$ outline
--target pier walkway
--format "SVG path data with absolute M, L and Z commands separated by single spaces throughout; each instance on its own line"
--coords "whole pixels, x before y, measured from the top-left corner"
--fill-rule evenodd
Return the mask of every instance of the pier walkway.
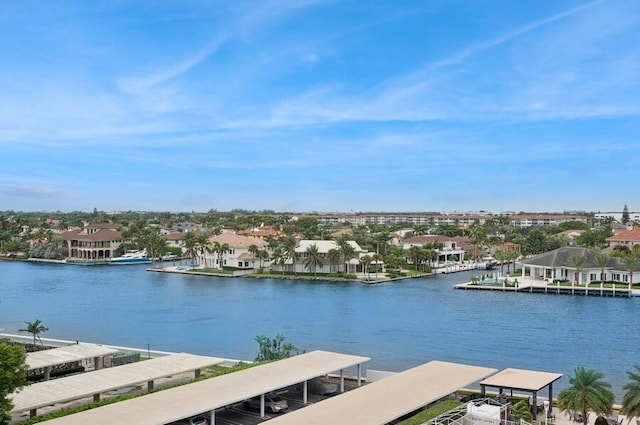
M 498 278 L 498 283 L 493 284 L 468 282 L 454 285 L 455 289 L 511 292 L 574 295 L 629 298 L 640 296 L 640 290 L 636 289 L 630 289 L 626 286 L 619 284 L 614 287 L 608 286 L 593 286 L 575 285 L 569 286 L 565 283 L 551 283 L 538 279 L 532 279 L 525 277 L 517 277 L 517 284 L 514 286 L 510 286 L 516 281 L 516 277 L 509 277 L 509 284 L 504 284 L 504 278 Z

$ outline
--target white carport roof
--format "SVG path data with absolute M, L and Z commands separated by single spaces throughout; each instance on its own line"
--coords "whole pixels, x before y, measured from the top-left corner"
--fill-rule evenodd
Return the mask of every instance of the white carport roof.
M 81 343 L 72 345 L 60 347 L 52 349 L 28 353 L 26 357 L 26 362 L 30 369 L 36 369 L 59 365 L 83 360 L 91 358 L 106 356 L 119 352 L 120 350 L 113 348 L 94 344 Z
M 558 373 L 508 368 L 480 382 L 480 386 L 487 386 L 536 392 L 551 384 L 562 377 L 563 375 Z
M 437 361 L 427 363 L 343 394 L 328 399 L 270 420 L 269 425 L 322 425 L 327 424 L 358 425 L 365 424 L 370 425 L 385 424 L 435 401 L 496 372 L 495 369 Z
M 145 383 L 163 377 L 192 371 L 217 364 L 222 363 L 224 359 L 181 353 L 172 355 L 94 371 L 53 380 L 36 383 L 13 395 L 14 412 L 18 412 L 35 409 L 46 406 L 78 399 L 141 383 Z
M 371 358 L 321 351 L 314 351 L 308 353 L 254 367 L 233 373 L 151 394 L 49 421 L 47 425 L 109 425 L 125 423 L 129 425 L 153 425 L 166 424 L 179 419 L 210 411 L 239 402 L 248 398 L 295 384 L 317 376 L 359 365 Z

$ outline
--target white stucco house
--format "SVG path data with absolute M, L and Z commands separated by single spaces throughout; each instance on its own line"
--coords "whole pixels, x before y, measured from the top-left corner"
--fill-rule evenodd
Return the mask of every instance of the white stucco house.
M 566 280 L 582 285 L 592 282 L 597 282 L 602 280 L 629 283 L 632 273 L 632 284 L 640 283 L 640 260 L 631 274 L 620 257 L 609 257 L 603 270 L 597 263 L 596 257 L 599 253 L 589 249 L 576 247 L 563 247 L 539 255 L 521 260 L 523 277 L 529 271 L 529 278 L 544 280 L 551 282 L 555 280 Z M 574 256 L 585 256 L 584 262 L 578 270 L 570 258 Z M 604 270 L 604 276 L 600 275 Z
M 227 266 L 243 269 L 256 269 L 265 268 L 270 266 L 270 259 L 260 259 L 248 250 L 253 244 L 260 250 L 267 250 L 267 242 L 259 238 L 254 238 L 238 235 L 232 232 L 227 232 L 219 235 L 209 237 L 209 247 L 215 247 L 217 242 L 220 246 L 228 245 L 228 249 L 221 253 L 213 252 L 206 252 L 204 257 L 205 261 L 205 267 L 220 268 Z
M 300 240 L 295 250 L 296 256 L 296 260 L 294 270 L 299 273 L 307 273 L 311 271 L 305 267 L 305 260 L 308 258 L 307 249 L 313 245 L 317 245 L 319 256 L 323 264 L 315 269 L 317 273 L 329 273 L 343 270 L 344 263 L 340 259 L 332 263 L 328 257 L 328 252 L 332 249 L 340 251 L 339 245 L 333 240 L 304 240 Z M 360 258 L 367 253 L 354 241 L 348 241 L 349 245 L 353 247 L 355 256 L 348 261 L 349 268 L 352 272 L 357 270 L 360 263 Z M 290 258 L 285 262 L 285 268 L 290 271 L 294 260 Z

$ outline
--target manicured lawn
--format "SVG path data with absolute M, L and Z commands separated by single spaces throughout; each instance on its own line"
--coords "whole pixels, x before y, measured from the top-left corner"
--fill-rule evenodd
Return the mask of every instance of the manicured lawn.
M 434 418 L 455 408 L 459 406 L 464 403 L 457 400 L 452 399 L 450 400 L 442 401 L 420 412 L 414 416 L 403 421 L 398 423 L 398 425 L 420 425 L 429 420 Z

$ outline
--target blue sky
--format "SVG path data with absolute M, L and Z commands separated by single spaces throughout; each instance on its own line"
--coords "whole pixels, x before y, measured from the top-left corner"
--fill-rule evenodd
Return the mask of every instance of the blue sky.
M 0 6 L 0 210 L 138 210 L 195 211 L 244 209 L 288 211 L 551 211 L 640 209 L 637 190 L 640 150 L 640 3 L 636 0 L 571 1 L 455 0 L 370 1 L 322 0 L 240 1 L 163 0 L 59 1 L 4 0 Z

